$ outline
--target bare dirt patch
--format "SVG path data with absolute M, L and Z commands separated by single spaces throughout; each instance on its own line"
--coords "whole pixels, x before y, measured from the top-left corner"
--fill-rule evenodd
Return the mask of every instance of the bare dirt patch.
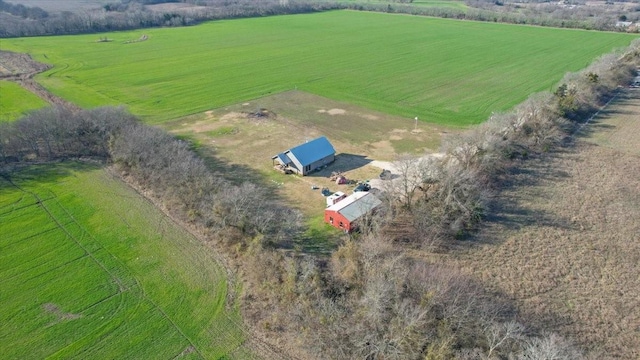
M 343 115 L 347 112 L 343 109 L 339 109 L 335 108 L 327 111 L 328 114 L 331 115 Z
M 640 358 L 640 254 L 640 137 L 629 135 L 640 133 L 640 91 L 627 91 L 578 135 L 575 146 L 537 160 L 526 162 L 520 171 L 510 174 L 506 189 L 487 226 L 478 236 L 478 244 L 448 255 L 445 261 L 469 271 L 491 288 L 508 295 L 537 328 L 551 330 L 571 339 L 596 358 L 627 359 Z
M 146 41 L 149 39 L 148 35 L 144 34 L 142 36 L 137 39 L 132 40 L 128 40 L 123 43 L 125 44 L 129 44 L 141 42 Z
M 371 120 L 378 120 L 379 118 L 378 116 L 370 114 L 357 114 L 360 116 L 364 118 L 364 119 Z
M 56 319 L 55 323 L 67 320 L 72 320 L 80 318 L 82 315 L 70 313 L 67 313 L 61 310 L 56 304 L 51 303 L 47 303 L 42 305 L 42 309 L 46 312 L 55 315 Z

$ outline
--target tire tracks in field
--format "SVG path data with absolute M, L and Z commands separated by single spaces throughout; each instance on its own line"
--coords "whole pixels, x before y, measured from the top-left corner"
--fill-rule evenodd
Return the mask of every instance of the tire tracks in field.
M 148 295 L 139 281 L 136 276 L 130 275 L 131 278 L 136 282 L 134 287 L 140 290 L 142 299 L 149 302 L 161 315 L 166 321 L 170 323 L 183 338 L 188 342 L 190 347 L 193 348 L 193 352 L 197 353 L 202 359 L 206 359 L 189 336 L 182 331 L 181 327 L 176 324 L 170 316 L 150 297 Z M 120 265 L 121 268 L 128 269 L 128 267 L 118 258 L 110 252 L 90 233 L 68 212 L 66 208 L 63 207 L 58 203 L 60 207 L 71 220 L 75 224 L 82 230 L 83 234 L 87 234 L 95 243 L 99 244 L 101 249 L 103 250 Z M 131 287 L 124 287 L 120 279 L 113 274 L 109 273 L 117 282 L 120 287 L 120 293 L 123 293 L 131 289 Z M 138 302 L 137 306 L 138 308 L 141 302 Z M 106 269 L 103 265 L 103 269 Z
M 246 345 L 250 351 L 251 350 L 257 354 L 259 358 L 269 359 L 296 360 L 300 359 L 287 353 L 283 349 L 266 342 L 249 327 L 235 320 L 225 311 L 221 314 L 227 321 L 235 326 L 245 336 L 245 340 L 229 353 L 231 354 Z M 205 236 L 171 214 L 169 210 L 163 207 L 152 198 L 144 193 L 135 183 L 128 181 L 119 175 L 112 166 L 104 170 L 115 180 L 123 183 L 128 187 L 132 189 L 145 201 L 161 212 L 176 226 L 184 230 L 204 245 L 210 243 Z M 225 308 L 229 308 L 236 298 L 236 276 L 232 269 L 229 265 L 229 261 L 217 251 L 210 251 L 208 252 L 217 263 L 221 265 L 225 271 L 227 282 L 227 296 Z
M 48 216 L 56 225 L 60 229 L 82 249 L 85 255 L 67 262 L 67 264 L 76 260 L 86 257 L 91 258 L 104 272 L 108 274 L 111 278 L 118 286 L 118 291 L 114 294 L 88 307 L 90 308 L 114 296 L 122 295 L 124 293 L 131 290 L 132 286 L 126 286 L 120 278 L 109 269 L 85 246 L 54 216 L 38 195 L 34 192 L 28 191 L 16 184 L 9 178 L 5 179 L 14 187 L 22 192 L 31 196 L 36 200 L 36 204 L 47 213 Z M 167 322 L 171 324 L 180 335 L 188 342 L 190 347 L 203 359 L 206 359 L 194 343 L 157 303 L 148 296 L 135 276 L 130 276 L 135 282 L 135 287 L 141 291 L 141 299 L 150 303 L 160 314 Z M 124 269 L 128 269 L 121 261 L 100 244 L 75 218 L 53 197 L 50 201 L 56 201 L 57 204 L 71 220 L 68 224 L 74 223 L 81 231 L 92 239 L 96 244 L 100 245 L 100 249 L 104 251 L 120 265 Z M 123 302 L 123 298 L 121 298 L 118 308 L 111 312 L 117 312 L 122 308 Z M 122 323 L 127 322 L 124 318 Z
M 16 184 L 10 179 L 7 179 L 10 184 L 22 192 L 30 195 L 36 199 L 36 204 L 47 213 L 48 216 L 56 225 L 59 228 L 81 248 L 94 262 L 115 280 L 120 287 L 124 286 L 123 285 L 120 280 L 111 273 L 93 254 L 68 231 L 65 227 L 50 211 L 45 205 L 42 199 L 34 192 L 28 191 Z

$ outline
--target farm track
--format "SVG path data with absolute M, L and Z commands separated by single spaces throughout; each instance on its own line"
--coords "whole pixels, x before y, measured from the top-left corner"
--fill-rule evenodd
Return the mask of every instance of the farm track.
M 54 195 L 46 200 L 52 201 L 70 218 L 69 222 L 63 224 L 60 219 L 53 214 L 39 195 L 33 192 L 26 191 L 9 179 L 7 179 L 9 183 L 17 189 L 35 199 L 36 203 L 31 206 L 36 205 L 43 210 L 52 221 L 56 224 L 56 228 L 62 230 L 76 245 L 82 249 L 85 255 L 82 257 L 88 257 L 106 273 L 118 286 L 118 291 L 110 296 L 101 299 L 97 302 L 82 310 L 84 311 L 116 296 L 120 296 L 120 301 L 118 307 L 111 312 L 116 313 L 123 307 L 123 293 L 136 289 L 140 290 L 142 301 L 147 301 L 153 305 L 154 309 L 158 311 L 166 321 L 168 321 L 183 338 L 187 340 L 192 351 L 198 354 L 200 358 L 205 358 L 193 342 L 160 306 L 147 295 L 136 277 L 129 274 L 129 278 L 133 279 L 133 284 L 125 285 L 122 279 L 100 261 L 90 249 L 78 239 L 76 235 L 69 231 L 68 226 L 70 224 L 78 226 L 81 231 L 83 236 L 88 235 L 91 241 L 98 245 L 97 250 L 105 251 L 118 264 L 121 269 L 126 269 L 126 266 L 116 257 L 107 250 L 83 227 L 76 220 L 57 200 Z M 70 262 L 76 261 L 80 258 L 74 258 Z M 67 265 L 69 263 L 63 263 L 59 267 Z

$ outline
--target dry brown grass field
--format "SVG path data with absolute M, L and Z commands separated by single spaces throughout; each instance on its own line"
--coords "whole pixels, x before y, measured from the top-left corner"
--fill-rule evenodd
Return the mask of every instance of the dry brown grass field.
M 640 359 L 640 206 L 640 94 L 639 90 L 625 90 L 611 105 L 575 136 L 574 144 L 544 158 L 523 163 L 521 169 L 506 178 L 506 188 L 486 228 L 477 235 L 477 241 L 446 256 L 444 261 L 464 269 L 491 288 L 509 296 L 517 305 L 528 323 L 534 326 L 533 331 L 545 329 L 569 338 L 593 358 L 604 359 Z

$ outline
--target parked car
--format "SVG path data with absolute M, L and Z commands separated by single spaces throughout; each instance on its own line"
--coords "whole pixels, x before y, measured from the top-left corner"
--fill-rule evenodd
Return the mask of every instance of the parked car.
M 359 183 L 354 190 L 354 192 L 368 192 L 371 188 L 369 184 L 365 183 Z

